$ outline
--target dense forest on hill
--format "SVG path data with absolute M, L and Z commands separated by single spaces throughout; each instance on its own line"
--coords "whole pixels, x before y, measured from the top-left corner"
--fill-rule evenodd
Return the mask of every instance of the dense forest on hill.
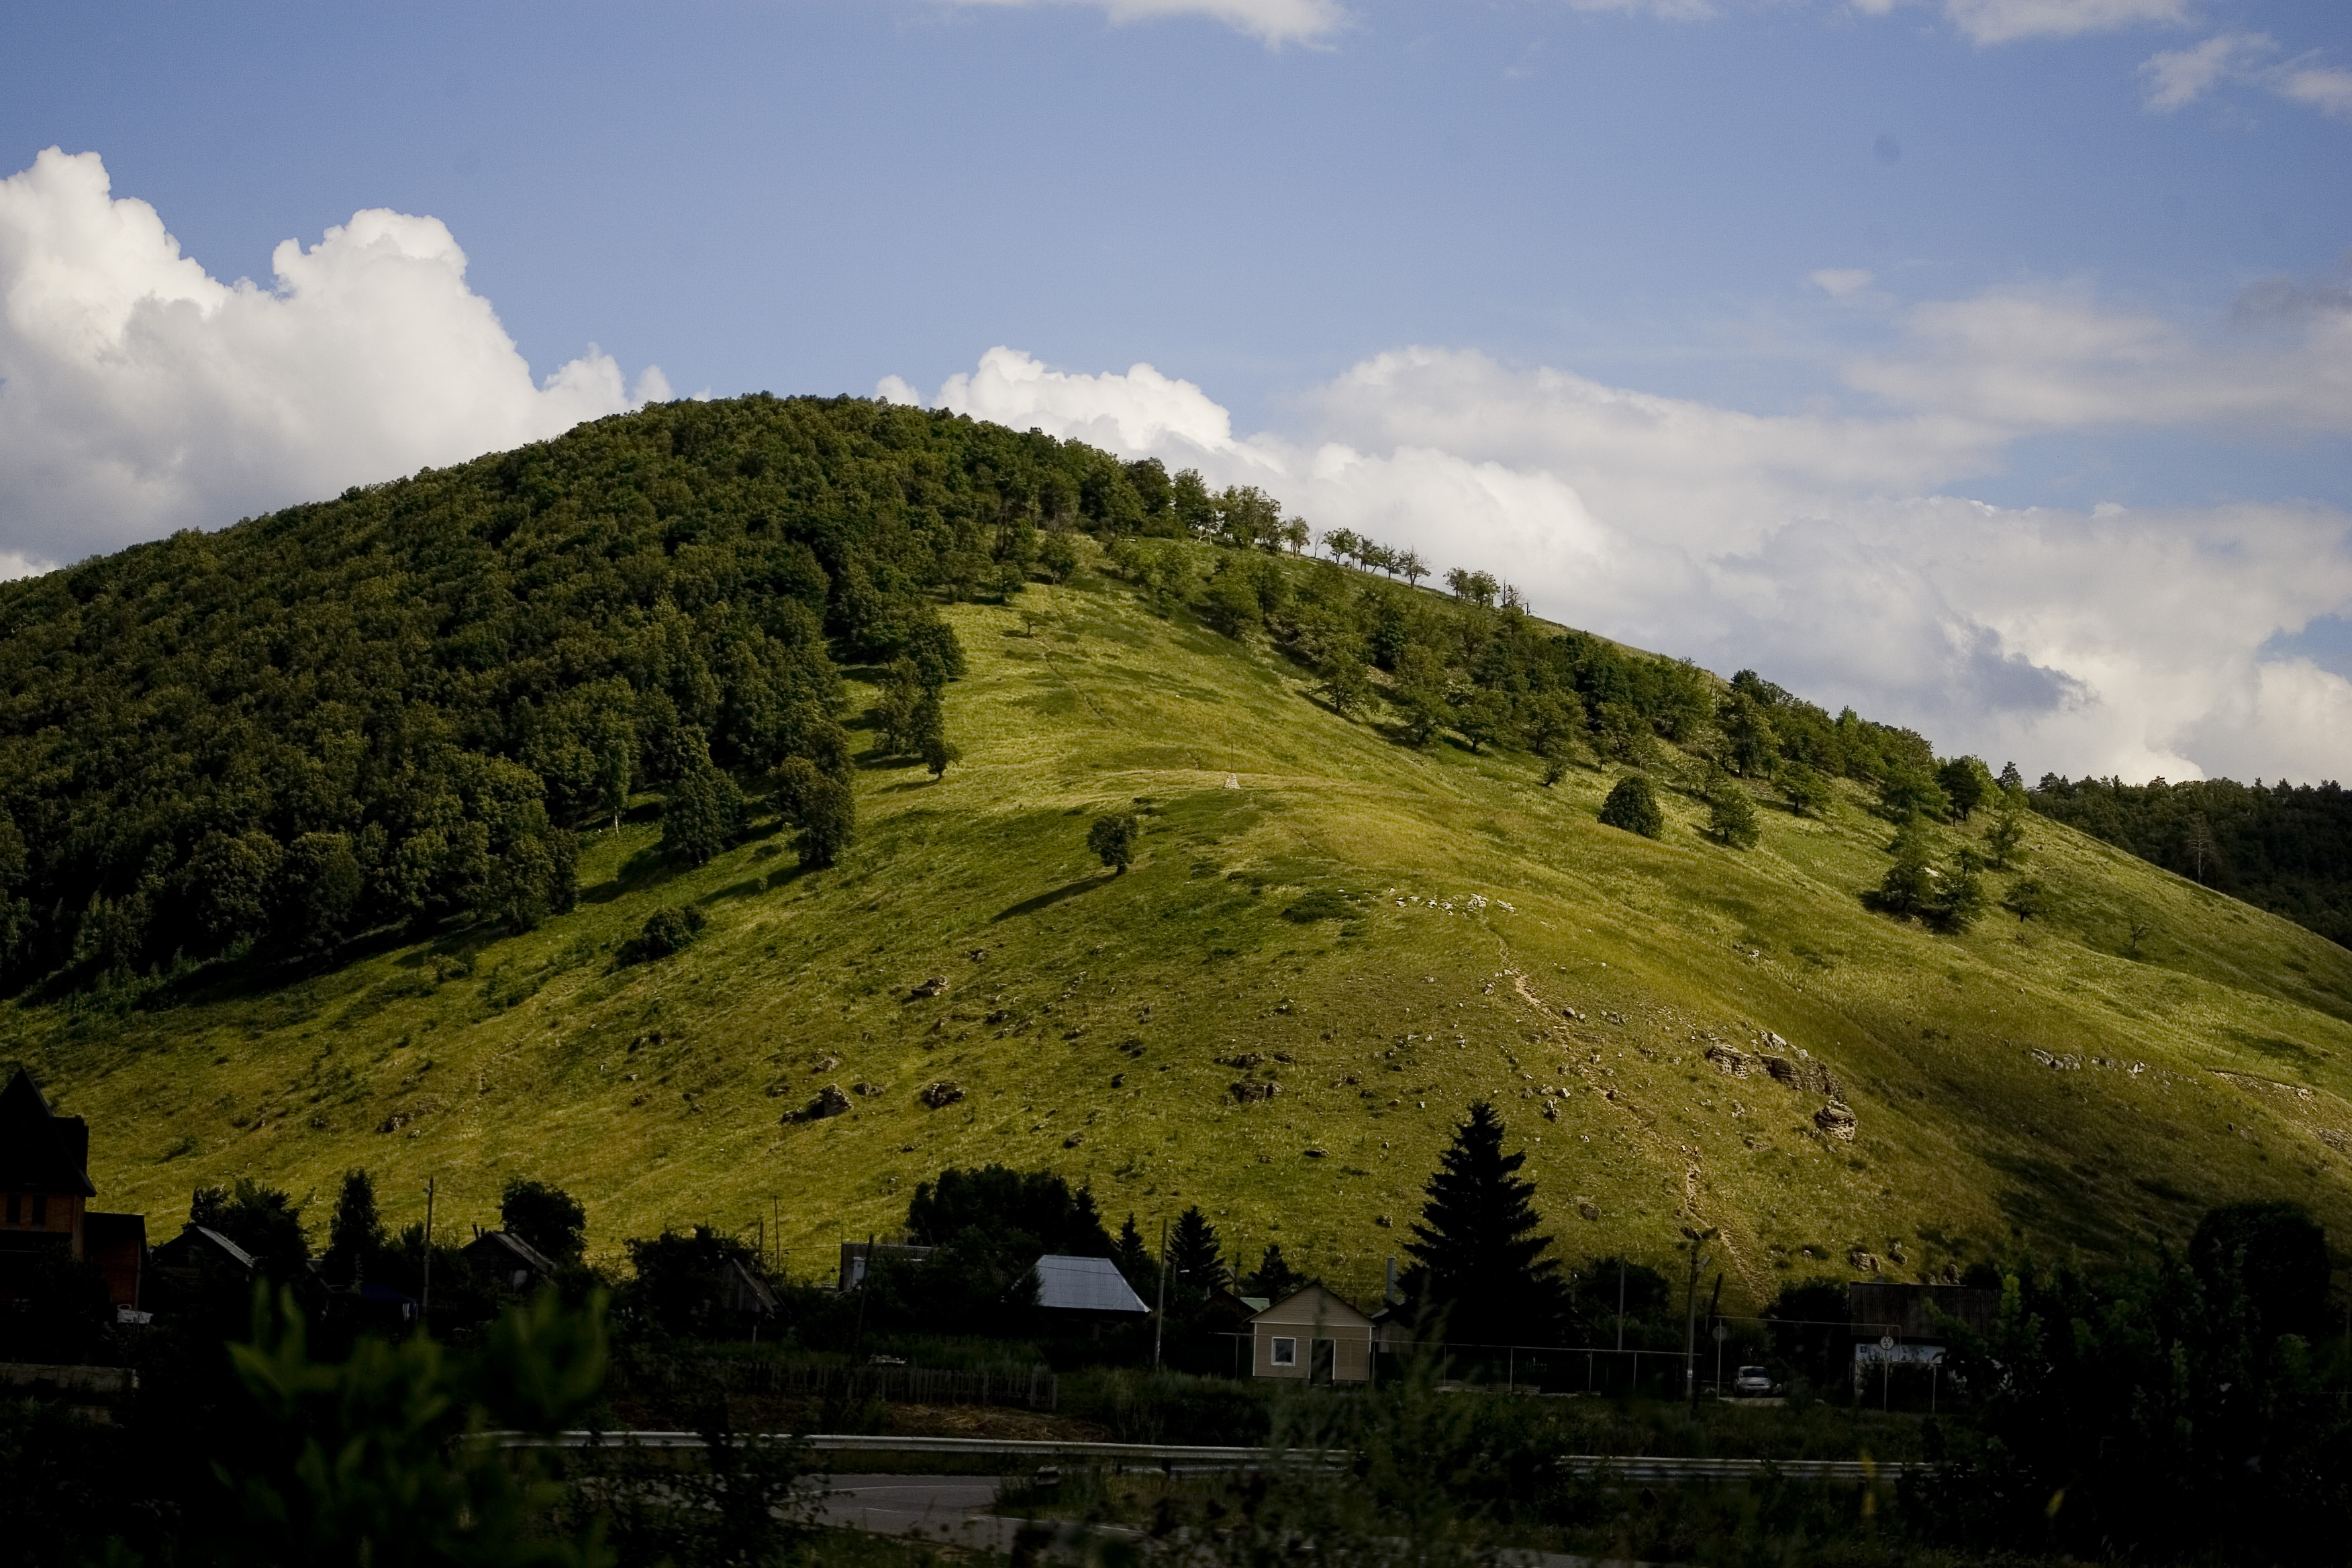
M 1453 571 L 1450 595 L 1413 586 L 1418 559 L 1339 533 L 1323 543 L 1358 566 L 1300 559 L 1311 531 L 1257 489 L 1209 490 L 1198 475 L 932 410 L 767 395 L 667 405 L 582 426 L 558 439 L 250 520 L 212 534 L 185 532 L 0 590 L 0 985 L 101 986 L 136 997 L 217 957 L 319 955 L 363 932 L 477 921 L 523 931 L 572 902 L 577 830 L 613 819 L 643 790 L 691 805 L 720 842 L 780 774 L 787 816 L 814 773 L 848 775 L 845 668 L 873 665 L 919 713 L 928 695 L 937 767 L 948 765 L 937 695 L 963 662 L 940 603 L 1005 596 L 1074 571 L 1084 530 L 1148 595 L 1190 605 L 1227 635 L 1264 637 L 1318 672 L 1335 709 L 1391 717 L 1401 742 L 1522 746 L 1551 771 L 1599 751 L 1638 765 L 1664 742 L 1704 749 L 1732 772 L 1779 783 L 1801 808 L 1823 775 L 1926 778 L 1936 761 L 1924 738 L 1819 709 L 1745 671 L 1727 687 L 1699 669 L 1534 621 L 1513 591 L 1482 572 Z
M 2352 795 L 2333 782 L 2300 786 L 2216 780 L 2170 784 L 2159 778 L 2141 786 L 2089 777 L 2075 782 L 2052 774 L 2028 793 L 2038 813 L 2109 842 L 2165 868 L 2230 894 L 2346 945 L 2352 945 Z

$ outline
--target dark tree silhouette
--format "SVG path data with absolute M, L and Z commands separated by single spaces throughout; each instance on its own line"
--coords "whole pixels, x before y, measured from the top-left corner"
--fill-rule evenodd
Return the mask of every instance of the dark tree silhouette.
M 584 1252 L 585 1207 L 558 1186 L 516 1175 L 509 1180 L 501 1196 L 500 1214 L 502 1228 L 520 1237 L 550 1259 L 562 1263 L 577 1263 Z
M 1170 1237 L 1168 1259 L 1172 1289 L 1189 1301 L 1195 1301 L 1228 1283 L 1230 1277 L 1222 1256 L 1222 1247 L 1215 1230 L 1197 1205 L 1190 1206 L 1180 1216 Z
M 1098 857 L 1102 864 L 1123 875 L 1133 858 L 1134 845 L 1139 830 L 1138 820 L 1131 813 L 1098 816 L 1090 826 L 1087 842 L 1088 848 Z
M 1446 1310 L 1449 1340 L 1488 1343 L 1548 1337 L 1557 1321 L 1562 1299 L 1558 1259 L 1543 1257 L 1551 1244 L 1532 1205 L 1535 1184 L 1517 1175 L 1526 1153 L 1503 1153 L 1504 1124 L 1489 1102 L 1475 1101 L 1426 1187 L 1427 1200 L 1406 1248 L 1421 1264 L 1428 1303 Z

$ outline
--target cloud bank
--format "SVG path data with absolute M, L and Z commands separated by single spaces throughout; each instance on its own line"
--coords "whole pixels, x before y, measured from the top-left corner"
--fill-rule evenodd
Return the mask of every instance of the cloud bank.
M 185 256 L 149 204 L 114 196 L 100 157 L 50 149 L 0 185 L 0 568 L 48 566 L 184 527 L 215 527 L 249 513 L 534 440 L 668 393 L 657 369 L 646 370 L 631 396 L 614 360 L 593 348 L 538 383 L 487 301 L 466 286 L 466 257 L 440 221 L 378 209 L 361 212 L 307 249 L 289 238 L 273 253 L 274 287 L 217 281 Z
M 2159 510 L 2000 509 L 1948 493 L 1958 479 L 1988 470 L 2018 436 L 2095 423 L 2223 423 L 2292 411 L 2305 428 L 2352 428 L 2352 408 L 2326 362 L 2344 312 L 2315 309 L 2305 336 L 2273 347 L 2270 363 L 2085 300 L 1996 296 L 1918 310 L 1903 353 L 1851 369 L 1851 380 L 1905 405 L 1880 416 L 1761 416 L 1609 386 L 1555 369 L 1513 369 L 1476 353 L 1416 347 L 1371 357 L 1313 392 L 1294 430 L 1242 435 L 1206 391 L 1144 364 L 1104 375 L 1064 373 L 1003 346 L 924 399 L 894 377 L 880 393 L 1202 469 L 1215 482 L 1262 484 L 1319 529 L 1343 526 L 1419 551 L 1437 563 L 1488 567 L 1518 583 L 1542 614 L 1726 671 L 1748 665 L 1817 700 L 1918 727 L 1945 748 L 2078 774 L 2339 778 L 2352 773 L 2352 683 L 2303 658 L 2264 658 L 2265 642 L 2352 605 L 2352 516 L 2324 506 L 2253 503 Z

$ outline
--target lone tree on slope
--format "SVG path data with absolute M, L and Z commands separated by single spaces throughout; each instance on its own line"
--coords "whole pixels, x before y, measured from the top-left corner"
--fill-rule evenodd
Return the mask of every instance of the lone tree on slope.
M 1542 1256 L 1551 1245 L 1531 1204 L 1536 1184 L 1517 1176 L 1525 1152 L 1503 1153 L 1504 1124 L 1490 1103 L 1475 1101 L 1425 1188 L 1427 1199 L 1407 1249 L 1422 1265 L 1427 1300 L 1448 1313 L 1447 1336 L 1457 1342 L 1491 1343 L 1548 1334 L 1557 1322 L 1562 1296 L 1558 1260 Z
M 1642 773 L 1631 773 L 1621 779 L 1612 788 L 1599 812 L 1600 822 L 1653 839 L 1662 837 L 1664 826 L 1664 816 L 1650 781 Z
M 1087 841 L 1088 849 L 1097 855 L 1103 865 L 1112 868 L 1116 874 L 1123 875 L 1133 858 L 1135 841 L 1139 834 L 1139 822 L 1131 813 L 1097 816 L 1090 826 Z

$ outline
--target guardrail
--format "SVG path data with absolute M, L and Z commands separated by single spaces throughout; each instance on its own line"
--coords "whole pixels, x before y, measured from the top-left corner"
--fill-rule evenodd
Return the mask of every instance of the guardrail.
M 1132 1444 L 1029 1439 L 908 1436 L 859 1434 L 745 1434 L 742 1440 L 756 1443 L 797 1443 L 817 1453 L 998 1457 L 1037 1463 L 1058 1461 L 1244 1468 L 1280 1461 L 1328 1465 L 1344 1457 L 1293 1450 L 1277 1453 L 1260 1447 Z M 1864 1460 L 1726 1458 L 1650 1456 L 1562 1455 L 1558 1463 L 1570 1476 L 1647 1482 L 1756 1479 L 1770 1475 L 1789 1479 L 1848 1484 L 1891 1484 L 1902 1475 L 1925 1466 Z M 703 1434 L 685 1431 L 569 1431 L 547 1435 L 503 1432 L 483 1434 L 483 1440 L 511 1448 L 571 1449 L 602 1447 L 688 1450 L 707 1446 Z
M 1571 1475 L 1644 1481 L 1682 1481 L 1724 1479 L 1755 1479 L 1772 1474 L 1789 1479 L 1843 1483 L 1891 1484 L 1906 1473 L 1926 1468 L 1913 1463 L 1861 1460 L 1719 1458 L 1660 1456 L 1570 1456 L 1560 1457 L 1561 1468 Z
M 904 1436 L 856 1434 L 745 1434 L 740 1440 L 754 1443 L 799 1444 L 819 1453 L 866 1454 L 916 1454 L 1003 1457 L 1040 1461 L 1065 1459 L 1147 1465 L 1228 1465 L 1238 1468 L 1265 1464 L 1277 1457 L 1258 1447 L 1160 1445 L 1018 1439 Z M 509 1432 L 483 1433 L 483 1440 L 510 1448 L 577 1449 L 596 1447 L 631 1447 L 654 1449 L 696 1449 L 708 1445 L 704 1434 L 684 1431 L 568 1431 L 546 1435 Z

